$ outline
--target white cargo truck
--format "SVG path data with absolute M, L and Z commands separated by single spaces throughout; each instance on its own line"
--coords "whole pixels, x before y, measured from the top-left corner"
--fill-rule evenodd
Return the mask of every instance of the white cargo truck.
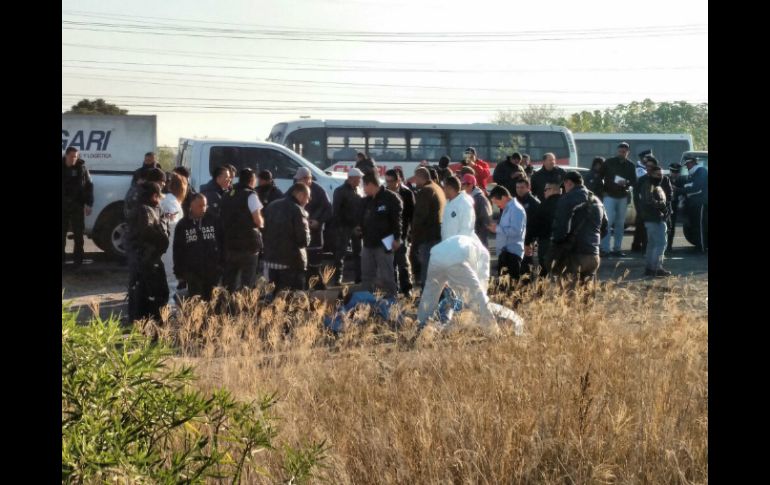
M 125 255 L 123 244 L 123 234 L 125 230 L 123 211 L 123 200 L 130 186 L 133 171 L 141 166 L 145 153 L 156 150 L 157 142 L 157 131 L 156 116 L 120 115 L 94 115 L 62 114 L 62 157 L 69 146 L 79 149 L 79 157 L 84 160 L 91 175 L 94 186 L 94 205 L 90 216 L 85 218 L 85 232 L 100 249 L 114 256 L 121 257 Z

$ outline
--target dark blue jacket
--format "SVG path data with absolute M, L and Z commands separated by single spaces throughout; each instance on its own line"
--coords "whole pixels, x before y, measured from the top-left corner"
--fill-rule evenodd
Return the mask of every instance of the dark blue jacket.
M 573 235 L 575 243 L 571 253 L 578 254 L 598 255 L 600 251 L 599 247 L 601 239 L 607 232 L 608 221 L 604 207 L 600 200 L 583 186 L 576 186 L 573 190 L 561 196 L 557 203 L 555 218 L 552 228 L 552 241 L 557 244 L 567 242 L 568 236 Z M 589 204 L 589 197 L 593 200 Z

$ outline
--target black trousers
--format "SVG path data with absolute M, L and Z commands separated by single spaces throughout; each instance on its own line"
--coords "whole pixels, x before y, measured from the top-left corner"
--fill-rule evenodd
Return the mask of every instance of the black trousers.
M 641 216 L 637 214 L 635 221 L 635 227 L 632 244 L 632 250 L 643 251 L 646 249 L 647 239 L 646 228 L 642 219 Z
M 275 284 L 275 292 L 286 290 L 305 290 L 306 275 L 306 271 L 291 269 L 269 269 L 268 272 L 269 281 Z
M 504 268 L 511 279 L 518 279 L 521 275 L 521 269 L 522 257 L 504 250 L 502 250 L 498 256 L 498 277 L 502 275 Z
M 135 312 L 135 315 L 128 315 L 131 321 L 144 318 L 153 318 L 160 321 L 160 309 L 168 303 L 169 293 L 164 266 L 159 257 L 157 260 L 139 265 L 137 269 L 132 276 L 133 278 L 132 292 L 129 293 L 129 312 Z M 133 306 L 131 302 L 132 295 L 135 301 Z
M 243 288 L 254 288 L 256 284 L 258 259 L 258 254 L 247 251 L 227 251 L 225 257 L 225 263 L 223 279 L 223 283 L 229 292 L 233 293 Z
M 344 267 L 344 260 L 347 253 L 348 244 L 352 247 L 355 281 L 361 281 L 361 258 L 362 238 L 353 234 L 353 227 L 338 227 L 335 231 L 334 264 L 335 273 L 334 279 L 342 282 Z
M 215 276 L 208 276 L 190 275 L 188 274 L 186 279 L 188 292 L 188 297 L 199 296 L 205 301 L 209 301 L 211 298 L 213 289 L 217 284 L 219 278 Z
M 75 263 L 82 263 L 84 254 L 84 228 L 85 222 L 84 205 L 80 204 L 62 202 L 62 230 L 61 234 L 62 254 L 62 264 L 65 260 L 66 237 L 70 227 L 74 235 L 74 250 L 73 254 Z
M 696 238 L 698 243 L 697 246 L 701 252 L 705 252 L 708 248 L 708 207 L 707 203 L 702 205 L 693 205 L 688 208 L 688 216 L 690 223 L 697 232 Z
M 406 293 L 413 288 L 413 284 L 409 254 L 410 250 L 409 244 L 405 241 L 398 250 L 394 253 L 394 266 L 396 273 L 396 279 L 401 293 Z
M 667 238 L 667 251 L 671 251 L 673 246 L 673 242 L 675 237 L 675 227 L 677 220 L 677 209 L 672 204 L 672 209 L 670 214 L 670 218 L 667 225 L 668 229 Z

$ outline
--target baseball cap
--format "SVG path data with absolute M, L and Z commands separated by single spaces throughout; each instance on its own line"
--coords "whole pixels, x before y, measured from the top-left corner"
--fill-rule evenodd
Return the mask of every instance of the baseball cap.
M 364 173 L 360 170 L 354 167 L 355 168 L 351 168 L 347 173 L 347 177 L 362 177 Z
M 465 184 L 470 184 L 475 186 L 477 183 L 476 179 L 474 175 L 466 174 L 464 174 L 462 178 L 462 183 Z
M 303 179 L 308 177 L 312 177 L 312 174 L 308 168 L 304 167 L 300 167 L 297 171 L 294 176 L 294 180 L 298 180 Z

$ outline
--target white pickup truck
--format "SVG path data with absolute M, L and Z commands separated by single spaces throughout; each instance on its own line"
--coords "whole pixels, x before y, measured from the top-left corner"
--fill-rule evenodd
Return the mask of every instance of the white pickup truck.
M 123 237 L 125 230 L 123 208 L 124 198 L 130 186 L 133 172 L 141 166 L 145 153 L 156 150 L 157 142 L 156 116 L 123 115 L 119 116 L 62 114 L 62 156 L 68 146 L 76 147 L 90 172 L 94 186 L 94 204 L 92 212 L 85 220 L 85 232 L 100 249 L 116 257 L 124 257 Z M 277 186 L 285 192 L 293 183 L 293 176 L 299 167 L 307 167 L 313 175 L 314 180 L 324 188 L 331 198 L 334 189 L 343 183 L 346 175 L 338 173 L 323 172 L 310 162 L 283 146 L 267 142 L 180 139 L 177 164 L 187 167 L 191 173 L 191 182 L 196 190 L 211 179 L 211 171 L 219 165 L 231 164 L 238 168 L 249 167 L 258 171 L 268 169 L 273 173 Z
M 300 167 L 307 167 L 311 172 L 315 183 L 322 186 L 332 200 L 333 191 L 346 180 L 346 174 L 338 172 L 323 171 L 309 161 L 285 146 L 270 142 L 259 142 L 205 139 L 191 139 L 181 138 L 179 141 L 177 165 L 186 167 L 191 172 L 191 183 L 196 190 L 211 180 L 211 174 L 216 167 L 231 164 L 239 170 L 243 168 L 250 168 L 257 172 L 268 169 L 272 174 L 278 188 L 285 193 L 293 184 L 294 175 Z

